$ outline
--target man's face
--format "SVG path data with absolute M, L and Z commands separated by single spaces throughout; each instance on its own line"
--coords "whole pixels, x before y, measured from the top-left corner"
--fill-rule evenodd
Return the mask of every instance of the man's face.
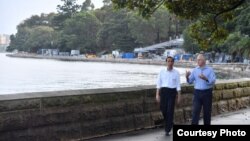
M 203 66 L 205 65 L 205 58 L 201 56 L 198 56 L 197 59 L 198 66 L 202 67 Z
M 174 62 L 173 58 L 167 58 L 167 66 L 169 67 L 173 67 Z

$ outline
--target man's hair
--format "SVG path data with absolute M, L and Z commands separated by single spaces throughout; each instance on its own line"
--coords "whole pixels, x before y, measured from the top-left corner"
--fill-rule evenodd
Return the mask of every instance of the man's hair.
M 206 59 L 206 55 L 205 57 L 204 53 L 199 53 L 197 57 L 198 59 L 198 56 L 202 56 L 204 59 L 205 61 Z
M 174 58 L 172 56 L 168 56 L 165 61 L 167 62 L 168 58 L 171 58 L 174 63 Z

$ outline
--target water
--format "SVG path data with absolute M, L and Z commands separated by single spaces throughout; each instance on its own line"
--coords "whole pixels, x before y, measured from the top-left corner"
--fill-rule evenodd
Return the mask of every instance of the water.
M 61 61 L 42 59 L 14 58 L 8 57 L 4 53 L 0 53 L 0 94 L 8 94 L 30 92 L 52 91 L 63 90 L 89 89 L 100 88 L 109 88 L 126 87 L 130 87 L 144 85 L 155 85 L 157 75 L 164 66 L 129 64 L 106 63 L 88 62 L 71 62 Z M 185 82 L 184 75 L 186 68 L 177 68 L 181 74 L 181 82 L 184 83 Z

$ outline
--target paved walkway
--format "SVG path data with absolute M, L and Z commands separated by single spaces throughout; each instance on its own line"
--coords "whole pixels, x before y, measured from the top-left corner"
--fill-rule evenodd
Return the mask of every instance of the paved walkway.
M 172 141 L 172 133 L 170 136 L 166 137 L 164 133 L 164 129 L 163 128 L 159 128 L 157 129 L 152 129 L 137 131 L 132 132 L 123 134 L 113 135 L 105 137 L 92 139 L 88 141 Z M 212 124 L 220 125 L 235 124 L 246 124 L 250 125 L 250 108 L 246 109 L 230 113 L 220 115 L 213 117 L 212 118 Z M 201 119 L 200 124 L 204 123 L 203 122 Z

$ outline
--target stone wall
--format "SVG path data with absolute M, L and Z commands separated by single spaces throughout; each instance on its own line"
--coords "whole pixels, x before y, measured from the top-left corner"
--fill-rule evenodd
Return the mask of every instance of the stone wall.
M 13 140 L 24 141 L 67 141 L 82 140 L 95 137 L 108 135 L 148 128 L 153 128 L 162 125 L 162 120 L 163 118 L 159 110 L 159 106 L 155 101 L 155 86 L 142 86 L 142 87 L 107 89 L 85 90 L 63 91 L 31 93 L 11 95 L 0 95 L 0 140 L 7 141 Z M 229 82 L 219 83 L 215 85 L 213 93 L 213 109 L 212 114 L 215 115 L 240 109 L 247 108 L 250 104 L 250 81 L 239 81 L 235 82 Z M 191 117 L 191 110 L 193 86 L 182 85 L 182 101 L 180 105 L 176 106 L 175 115 L 175 122 L 178 123 L 189 124 Z

